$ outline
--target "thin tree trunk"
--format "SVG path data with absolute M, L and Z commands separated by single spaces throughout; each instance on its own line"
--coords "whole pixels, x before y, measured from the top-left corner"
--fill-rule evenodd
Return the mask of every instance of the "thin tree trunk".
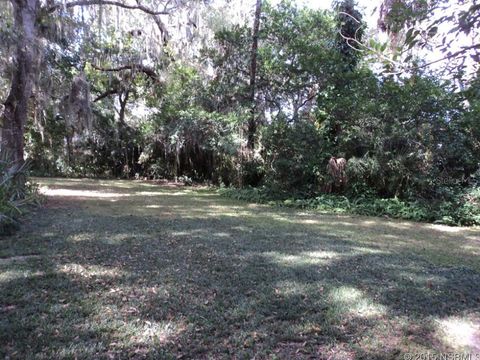
M 1 121 L 1 136 L 0 147 L 2 152 L 6 152 L 14 161 L 20 164 L 24 162 L 24 129 L 27 118 L 28 108 L 28 103 L 32 93 L 34 72 L 33 65 L 35 46 L 35 40 L 37 35 L 36 20 L 38 14 L 39 6 L 38 0 L 10 0 L 13 6 L 14 18 L 14 26 L 17 36 L 17 43 L 15 63 L 15 70 L 13 74 L 12 83 L 9 94 L 4 104 L 5 108 Z
M 119 115 L 119 125 L 121 126 L 125 125 L 125 115 L 126 107 L 128 100 L 130 92 L 129 90 L 125 90 L 125 92 L 120 92 L 119 97 L 120 108 Z
M 66 139 L 66 145 L 67 159 L 67 163 L 69 167 L 72 165 L 71 156 L 72 158 L 72 149 L 71 140 L 72 136 L 70 133 L 70 129 L 67 130 Z
M 251 61 L 250 76 L 250 91 L 251 111 L 250 118 L 248 123 L 247 140 L 247 147 L 252 153 L 255 146 L 255 138 L 257 126 L 255 115 L 256 111 L 256 103 L 255 99 L 256 89 L 257 58 L 258 52 L 258 44 L 260 21 L 262 2 L 262 0 L 257 0 L 256 5 L 254 21 L 252 33 Z
M 129 89 L 124 91 L 120 91 L 119 96 L 119 102 L 120 106 L 119 115 L 117 126 L 118 138 L 119 145 L 122 146 L 122 143 L 124 136 L 122 136 L 122 129 L 126 128 L 125 118 L 126 106 L 128 101 L 129 93 Z M 128 178 L 130 177 L 130 171 L 128 151 L 128 139 L 126 139 L 125 142 L 124 157 L 125 155 L 125 164 L 123 168 L 124 175 Z

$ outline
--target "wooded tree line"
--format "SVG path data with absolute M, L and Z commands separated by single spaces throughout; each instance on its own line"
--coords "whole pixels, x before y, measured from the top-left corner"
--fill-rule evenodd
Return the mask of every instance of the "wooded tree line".
M 228 2 L 218 7 L 218 2 L 89 0 L 75 1 L 12 0 L 1 7 L 1 65 L 0 94 L 3 104 L 1 129 L 2 153 L 20 163 L 27 158 L 32 174 L 49 175 L 166 179 L 179 179 L 240 187 L 260 187 L 270 198 L 308 198 L 331 192 L 352 198 L 365 197 L 388 198 L 478 206 L 480 148 L 479 9 L 476 0 L 451 10 L 452 1 L 383 1 L 378 25 L 389 37 L 381 43 L 366 25 L 360 10 L 353 0 L 336 1 L 330 11 L 299 8 L 287 0 L 275 5 L 259 0 L 235 22 L 229 21 Z M 345 182 L 336 182 L 327 166 L 332 157 L 346 159 Z M 423 53 L 436 49 L 441 67 L 422 60 Z M 452 51 L 450 33 L 470 41 Z M 434 11 L 441 15 L 433 18 L 426 15 Z

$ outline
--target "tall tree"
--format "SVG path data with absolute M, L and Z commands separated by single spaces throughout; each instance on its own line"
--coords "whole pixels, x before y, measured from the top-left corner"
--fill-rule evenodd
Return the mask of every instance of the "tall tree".
M 247 147 L 250 151 L 254 151 L 255 142 L 255 138 L 257 126 L 256 116 L 256 101 L 255 97 L 256 93 L 257 60 L 258 54 L 258 45 L 259 37 L 260 21 L 262 5 L 262 0 L 257 0 L 256 3 L 254 21 L 252 32 L 251 60 L 250 71 L 250 92 L 251 110 L 250 118 L 248 123 L 247 142 Z
M 66 2 L 51 0 L 44 2 L 37 0 L 9 0 L 13 8 L 14 24 L 14 30 L 17 37 L 17 42 L 14 59 L 15 67 L 8 96 L 5 102 L 0 125 L 0 151 L 9 155 L 15 162 L 24 163 L 24 134 L 28 113 L 29 103 L 35 83 L 35 74 L 42 69 L 34 69 L 39 56 L 39 37 L 45 32 L 43 28 L 48 25 L 49 20 L 56 12 L 66 9 L 83 6 L 99 6 L 106 5 L 119 7 L 124 9 L 140 11 L 152 17 L 162 34 L 162 41 L 165 42 L 168 38 L 166 27 L 159 16 L 169 14 L 177 5 L 171 5 L 169 1 L 162 2 L 156 6 L 164 6 L 160 11 L 143 5 L 140 0 L 137 0 L 135 4 L 129 3 L 119 0 L 81 0 Z
M 32 93 L 34 72 L 34 60 L 36 48 L 36 42 L 38 31 L 36 24 L 40 8 L 39 0 L 11 0 L 13 8 L 14 26 L 17 36 L 17 42 L 15 58 L 15 69 L 13 76 L 10 90 L 4 105 L 4 110 L 1 122 L 1 135 L 0 144 L 2 152 L 8 152 L 15 162 L 23 163 L 24 159 L 24 129 L 27 117 L 29 99 Z

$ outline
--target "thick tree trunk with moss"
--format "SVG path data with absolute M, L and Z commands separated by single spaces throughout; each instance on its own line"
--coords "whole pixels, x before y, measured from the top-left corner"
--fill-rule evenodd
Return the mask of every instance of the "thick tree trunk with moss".
M 8 154 L 13 160 L 19 163 L 23 163 L 24 159 L 24 129 L 27 118 L 28 110 L 28 103 L 32 92 L 34 71 L 33 66 L 35 47 L 35 42 L 37 30 L 35 25 L 39 8 L 39 4 L 38 0 L 10 0 L 13 6 L 14 24 L 17 37 L 17 46 L 14 65 L 15 69 L 13 73 L 12 82 L 9 94 L 3 106 L 5 106 L 1 121 L 1 151 Z

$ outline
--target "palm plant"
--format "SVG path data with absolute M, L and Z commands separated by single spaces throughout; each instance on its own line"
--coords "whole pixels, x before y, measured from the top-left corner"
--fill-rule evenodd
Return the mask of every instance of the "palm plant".
M 28 163 L 20 163 L 12 161 L 8 151 L 4 151 L 0 153 L 0 235 L 10 232 L 17 224 L 17 217 L 23 212 L 23 208 L 38 201 L 37 193 L 34 187 L 27 183 L 27 179 Z

